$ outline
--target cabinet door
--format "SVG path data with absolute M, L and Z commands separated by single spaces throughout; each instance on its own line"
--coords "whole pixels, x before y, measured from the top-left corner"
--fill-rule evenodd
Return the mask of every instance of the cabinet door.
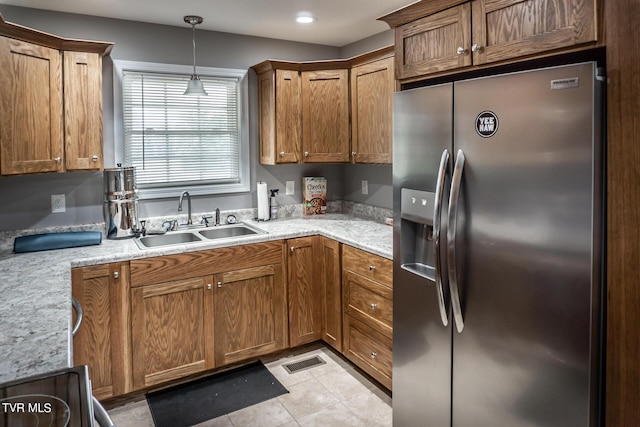
M 284 70 L 276 70 L 276 121 L 275 125 L 276 131 L 276 163 L 296 163 L 300 161 L 301 139 L 300 78 L 298 71 Z
M 474 65 L 488 63 L 591 42 L 597 40 L 595 20 L 595 0 L 473 0 L 473 43 L 478 46 L 474 49 L 473 57 Z
M 288 294 L 289 316 L 289 338 L 290 346 L 293 347 L 320 339 L 322 331 L 322 303 L 321 282 L 319 278 L 320 266 L 317 257 L 318 250 L 316 249 L 318 238 L 314 236 L 288 240 Z
M 472 65 L 471 52 L 471 5 L 466 3 L 397 27 L 395 31 L 396 60 L 395 64 L 398 79 L 404 79 L 421 75 L 464 67 Z
M 352 163 L 392 163 L 392 97 L 395 87 L 393 60 L 391 57 L 352 68 L 351 74 L 352 138 Z
M 259 74 L 259 97 L 260 155 L 260 163 L 272 165 L 284 163 L 296 163 L 300 162 L 301 138 L 300 77 L 298 71 L 286 70 L 270 70 Z
M 2 175 L 48 172 L 63 171 L 62 94 L 61 56 L 60 51 L 0 36 L 0 112 L 0 171 Z
M 132 313 L 133 369 L 134 388 L 139 389 L 186 376 L 214 367 L 212 350 L 213 346 L 213 305 L 212 276 L 207 276 L 131 288 Z
M 216 274 L 215 301 L 215 363 L 219 366 L 270 353 L 285 348 L 287 344 L 287 325 L 286 288 L 282 271 L 282 264 L 273 264 Z
M 67 170 L 101 170 L 103 166 L 102 114 L 102 57 L 95 53 L 73 52 L 64 52 L 64 94 L 65 164 Z
M 323 306 L 322 339 L 337 350 L 342 352 L 342 305 L 340 249 L 340 245 L 337 241 L 323 237 L 321 238 L 320 251 L 321 272 L 320 276 L 321 284 Z
M 349 97 L 348 70 L 331 70 L 327 71 L 302 71 L 302 145 L 304 162 L 349 162 L 350 135 L 349 128 Z
M 88 365 L 94 396 L 99 399 L 120 395 L 132 391 L 130 362 L 131 358 L 130 348 L 128 263 L 116 263 L 82 268 L 72 269 L 72 295 L 80 304 L 83 311 L 83 319 L 80 327 L 73 339 L 73 361 L 75 365 Z M 77 320 L 74 314 L 73 322 Z

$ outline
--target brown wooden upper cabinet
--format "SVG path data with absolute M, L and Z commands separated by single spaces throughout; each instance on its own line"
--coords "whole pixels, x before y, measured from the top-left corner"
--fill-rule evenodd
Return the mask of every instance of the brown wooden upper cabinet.
M 63 52 L 64 100 L 64 126 L 65 166 L 67 171 L 78 170 L 101 170 L 103 166 L 102 109 L 102 56 L 94 52 Z
M 395 89 L 394 68 L 394 58 L 390 57 L 355 66 L 351 70 L 351 105 L 352 163 L 392 164 L 392 96 Z
M 252 67 L 258 74 L 259 96 L 260 163 L 271 165 L 291 163 L 391 163 L 391 95 L 395 88 L 392 59 L 393 50 L 392 46 L 349 59 L 295 63 L 286 61 L 268 60 Z
M 301 148 L 300 81 L 299 72 L 295 70 L 279 69 L 270 69 L 259 74 L 259 107 L 260 151 L 259 156 L 261 164 L 268 164 L 299 163 L 301 159 L 300 152 Z
M 9 175 L 80 170 L 101 170 L 103 165 L 102 120 L 102 56 L 109 54 L 113 44 L 61 38 L 3 21 L 0 14 L 0 69 L 4 70 L 0 78 L 0 105 L 3 112 L 0 116 L 0 175 Z
M 349 129 L 349 85 L 347 68 L 334 70 L 303 71 L 301 75 L 302 79 L 302 137 L 303 161 L 315 163 L 337 163 L 349 161 L 350 134 Z
M 403 80 L 468 67 L 516 60 L 533 56 L 594 46 L 598 40 L 596 20 L 596 0 L 474 0 L 470 1 L 452 0 L 423 0 L 380 18 L 395 29 L 396 79 Z
M 0 67 L 3 71 L 0 77 L 0 102 L 2 113 L 0 117 L 0 171 L 2 175 L 44 172 L 59 172 L 63 170 L 62 158 L 63 154 L 61 62 L 61 53 L 57 50 L 5 37 L 0 37 Z

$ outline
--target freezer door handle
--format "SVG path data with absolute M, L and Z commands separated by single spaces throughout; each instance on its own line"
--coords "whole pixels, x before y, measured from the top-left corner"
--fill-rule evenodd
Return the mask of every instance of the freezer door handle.
M 433 240 L 435 259 L 435 279 L 438 296 L 438 301 L 441 318 L 443 325 L 447 326 L 449 322 L 442 280 L 442 263 L 440 249 L 440 239 L 442 208 L 442 203 L 444 191 L 444 186 L 448 169 L 449 159 L 449 152 L 446 148 L 442 154 L 437 178 L 435 195 L 433 229 Z
M 465 157 L 462 150 L 458 150 L 452 178 L 451 190 L 449 204 L 447 238 L 447 247 L 449 282 L 453 313 L 456 325 L 456 328 L 459 333 L 463 330 L 464 324 L 458 287 L 456 263 L 456 243 L 457 219 L 460 189 L 462 181 L 462 177 L 465 161 Z

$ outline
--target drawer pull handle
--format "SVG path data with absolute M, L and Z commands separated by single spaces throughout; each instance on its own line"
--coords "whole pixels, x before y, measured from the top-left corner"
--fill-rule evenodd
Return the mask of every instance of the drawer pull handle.
M 374 271 L 376 267 L 372 265 L 371 266 L 370 264 L 369 269 L 372 273 Z
M 371 352 L 371 357 L 372 359 L 376 359 L 377 357 L 377 352 Z
M 212 284 L 207 284 L 207 289 L 210 290 L 212 289 Z
M 374 303 L 370 304 L 371 311 L 372 310 L 376 310 L 377 308 L 377 304 L 375 303 Z
M 222 282 L 217 282 L 217 286 L 218 288 L 222 288 Z

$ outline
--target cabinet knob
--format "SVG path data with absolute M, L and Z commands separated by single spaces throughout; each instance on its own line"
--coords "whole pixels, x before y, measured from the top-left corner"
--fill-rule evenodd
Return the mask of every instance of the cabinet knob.
M 308 157 L 309 156 L 309 152 L 307 151 L 305 151 L 304 154 L 305 157 Z
M 93 162 L 97 162 L 98 161 L 98 157 L 99 156 L 96 155 L 92 156 L 92 160 Z
M 283 151 L 279 153 L 280 157 L 284 157 L 285 156 L 285 152 Z
M 56 163 L 61 163 L 61 157 L 55 157 L 54 159 Z
M 371 357 L 372 359 L 376 359 L 377 357 L 377 352 L 371 352 Z
M 462 55 L 467 53 L 467 49 L 463 47 L 458 47 L 456 51 L 458 55 Z
M 217 287 L 220 288 L 222 287 L 222 282 L 217 282 Z
M 290 251 L 293 253 L 295 251 L 295 247 L 291 246 L 293 247 L 290 247 Z
M 353 152 L 351 153 L 354 158 L 356 154 L 356 152 L 355 151 L 351 151 Z
M 372 265 L 371 266 L 370 264 L 369 269 L 372 273 L 374 271 L 376 267 Z
M 210 290 L 212 289 L 212 284 L 207 284 L 207 289 Z
M 471 49 L 473 53 L 474 52 L 478 52 L 482 50 L 482 46 L 481 46 L 477 44 L 473 44 Z
M 372 310 L 376 310 L 377 306 L 377 304 L 375 303 L 374 303 L 370 304 L 371 311 Z
M 119 271 L 118 273 L 117 271 L 113 273 L 113 277 L 114 279 L 118 279 L 119 277 Z

